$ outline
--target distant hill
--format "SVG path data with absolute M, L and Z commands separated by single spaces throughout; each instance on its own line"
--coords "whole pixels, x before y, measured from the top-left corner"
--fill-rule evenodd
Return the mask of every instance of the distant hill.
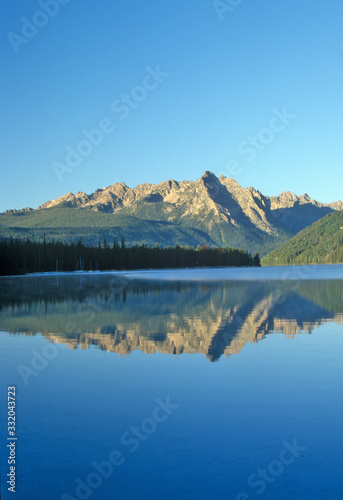
M 263 265 L 305 264 L 318 263 L 339 263 L 343 262 L 343 211 L 339 211 L 328 215 L 314 223 L 300 232 L 290 240 L 264 257 L 262 260 Z
M 28 238 L 42 241 L 45 235 L 47 240 L 53 239 L 65 242 L 77 242 L 81 237 L 84 244 L 96 245 L 106 239 L 110 245 L 115 237 L 119 241 L 123 236 L 127 245 L 141 244 L 167 246 L 176 244 L 193 246 L 202 245 L 244 248 L 251 253 L 264 255 L 289 239 L 302 229 L 329 213 L 343 208 L 343 202 L 324 204 L 313 200 L 306 194 L 299 197 L 288 191 L 276 197 L 268 197 L 251 187 L 243 188 L 233 179 L 222 176 L 218 179 L 213 173 L 206 171 L 198 181 L 179 181 L 170 180 L 154 185 L 145 183 L 131 189 L 123 183 L 116 183 L 106 188 L 99 189 L 89 195 L 82 192 L 75 194 L 69 193 L 55 200 L 46 202 L 36 209 L 9 210 L 0 215 L 0 237 Z

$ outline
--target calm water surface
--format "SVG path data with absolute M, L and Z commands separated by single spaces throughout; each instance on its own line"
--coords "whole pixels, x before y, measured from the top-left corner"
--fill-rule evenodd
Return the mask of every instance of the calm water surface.
M 268 276 L 237 275 L 231 279 L 211 281 L 211 270 L 192 281 L 187 281 L 187 272 L 177 274 L 177 281 L 170 281 L 160 274 L 147 281 L 147 274 L 102 274 L 87 274 L 0 278 L 1 441 L 1 486 L 3 499 L 34 500 L 106 499 L 141 500 L 180 499 L 343 499 L 342 460 L 343 438 L 342 422 L 343 338 L 343 279 L 325 279 L 322 267 L 295 277 L 270 272 Z M 16 495 L 7 491 L 7 386 L 16 386 Z

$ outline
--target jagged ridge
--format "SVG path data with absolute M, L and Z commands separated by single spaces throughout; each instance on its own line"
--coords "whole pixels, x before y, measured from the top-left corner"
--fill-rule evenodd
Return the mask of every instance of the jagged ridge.
M 243 247 L 252 252 L 258 251 L 264 254 L 286 241 L 301 230 L 327 214 L 343 208 L 343 202 L 324 204 L 311 199 L 307 194 L 298 197 L 293 193 L 285 192 L 276 197 L 265 196 L 258 190 L 251 187 L 243 189 L 235 179 L 222 176 L 218 179 L 213 173 L 206 171 L 198 181 L 187 181 L 179 182 L 170 180 L 154 185 L 145 183 L 131 189 L 123 183 L 116 183 L 106 188 L 98 189 L 90 195 L 79 191 L 77 194 L 69 193 L 55 200 L 48 201 L 35 210 L 29 208 L 5 212 L 0 217 L 1 235 L 5 237 L 12 236 L 26 237 L 31 232 L 38 239 L 42 239 L 44 232 L 48 238 L 62 239 L 64 241 L 75 241 L 81 237 L 85 243 L 97 244 L 105 236 L 109 242 L 114 237 L 119 238 L 123 236 L 129 244 L 141 243 L 166 245 L 179 243 L 192 245 L 203 244 Z

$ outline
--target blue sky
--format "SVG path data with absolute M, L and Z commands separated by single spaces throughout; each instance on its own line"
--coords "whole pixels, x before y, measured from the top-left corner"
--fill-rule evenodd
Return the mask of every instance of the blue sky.
M 224 0 L 216 3 L 211 0 L 93 0 L 49 0 L 19 2 L 4 0 L 1 4 L 1 67 L 3 76 L 1 86 L 1 186 L 0 211 L 12 208 L 33 207 L 71 191 L 88 193 L 121 180 L 131 187 L 143 182 L 156 183 L 172 178 L 178 180 L 196 180 L 207 170 L 235 178 L 243 187 L 252 186 L 270 196 L 289 190 L 299 195 L 305 192 L 319 201 L 328 202 L 342 199 L 343 127 L 343 3 L 339 0 L 282 0 L 278 1 Z

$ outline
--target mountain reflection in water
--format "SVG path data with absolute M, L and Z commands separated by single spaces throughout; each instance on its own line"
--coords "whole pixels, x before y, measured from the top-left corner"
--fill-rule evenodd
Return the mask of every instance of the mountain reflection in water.
M 30 335 L 40 334 L 53 342 L 63 343 L 74 349 L 79 348 L 86 349 L 93 346 L 127 356 L 132 350 L 140 350 L 146 353 L 162 352 L 171 354 L 192 353 L 202 353 L 211 361 L 216 361 L 223 355 L 227 356 L 240 352 L 247 342 L 256 342 L 272 332 L 293 336 L 301 332 L 310 333 L 316 327 L 328 321 L 333 321 L 343 324 L 343 280 L 300 281 L 296 283 L 282 281 L 250 282 L 153 283 L 127 280 L 112 275 L 81 274 L 61 276 L 31 276 L 0 279 L 0 328 L 11 333 Z

